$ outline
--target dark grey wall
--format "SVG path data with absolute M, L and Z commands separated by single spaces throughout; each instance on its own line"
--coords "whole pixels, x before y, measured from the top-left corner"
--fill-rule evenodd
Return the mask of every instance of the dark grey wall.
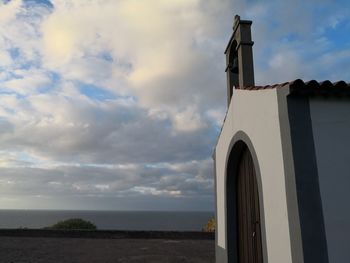
M 288 112 L 290 124 L 290 132 L 294 163 L 295 179 L 297 195 L 303 254 L 304 263 L 328 263 L 327 247 L 322 206 L 317 167 L 316 156 L 316 152 L 314 144 L 310 109 L 309 102 L 309 98 L 305 96 L 293 96 L 289 95 L 287 99 L 288 105 Z
M 310 108 L 314 138 L 321 196 L 328 249 L 329 258 L 329 262 L 334 263 L 339 263 L 350 262 L 350 99 L 343 99 L 331 98 L 329 99 L 315 98 L 310 100 Z

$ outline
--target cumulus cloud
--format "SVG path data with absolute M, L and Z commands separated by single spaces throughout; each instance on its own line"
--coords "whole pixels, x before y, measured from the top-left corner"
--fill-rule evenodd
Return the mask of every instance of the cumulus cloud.
M 21 0 L 15 0 L 11 1 L 6 4 L 4 2 L 0 2 L 0 23 L 4 23 L 5 25 L 7 24 L 14 19 L 15 19 L 17 13 L 20 8 L 21 8 L 22 2 Z
M 55 1 L 55 10 L 42 24 L 44 47 L 43 51 L 45 65 L 69 78 L 100 83 L 103 87 L 119 93 L 122 87 L 112 83 L 116 78 L 120 79 L 122 74 L 130 93 L 138 98 L 139 103 L 146 108 L 171 107 L 170 114 L 179 106 L 185 107 L 191 101 L 200 106 L 204 99 L 197 92 L 201 92 L 212 96 L 212 103 L 218 103 L 220 97 L 211 86 L 224 83 L 218 78 L 212 78 L 209 73 L 219 73 L 218 69 L 223 67 L 217 59 L 213 60 L 213 53 L 207 51 L 206 47 L 213 47 L 215 52 L 222 53 L 222 47 L 216 43 L 212 36 L 218 35 L 216 28 L 211 25 L 215 23 L 215 10 L 211 12 L 207 8 L 213 5 L 212 1 L 162 1 L 158 0 L 142 1 L 100 1 L 87 3 L 79 1 L 69 4 L 64 1 Z M 222 1 L 222 9 L 226 5 L 226 1 Z M 97 65 L 91 71 L 88 66 Z

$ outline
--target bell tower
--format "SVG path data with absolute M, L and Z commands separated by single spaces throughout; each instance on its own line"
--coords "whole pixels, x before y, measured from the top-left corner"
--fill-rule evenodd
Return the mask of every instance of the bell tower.
M 227 88 L 227 102 L 229 106 L 233 91 L 234 87 L 239 87 L 242 89 L 249 86 L 254 86 L 254 75 L 253 52 L 252 47 L 254 43 L 251 36 L 251 29 L 252 21 L 245 20 L 241 20 L 240 16 L 236 15 L 233 26 L 233 33 L 227 47 L 225 51 L 226 59 Z

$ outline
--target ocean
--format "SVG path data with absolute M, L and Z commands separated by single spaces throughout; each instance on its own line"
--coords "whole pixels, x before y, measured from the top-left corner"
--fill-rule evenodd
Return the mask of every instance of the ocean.
M 61 220 L 72 218 L 81 218 L 89 221 L 93 223 L 101 230 L 130 230 L 161 231 L 200 231 L 210 218 L 214 216 L 214 212 L 187 212 L 171 211 L 167 212 L 159 211 L 101 211 L 45 210 L 0 210 L 0 229 L 29 228 L 37 229 L 49 226 L 54 224 Z

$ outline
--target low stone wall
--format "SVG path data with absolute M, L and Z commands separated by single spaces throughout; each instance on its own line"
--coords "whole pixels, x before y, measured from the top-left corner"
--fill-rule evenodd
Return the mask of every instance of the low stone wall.
M 107 230 L 57 230 L 35 229 L 0 229 L 0 236 L 15 237 L 37 237 L 60 238 L 86 238 L 109 239 L 165 239 L 186 240 L 184 239 L 193 240 L 215 240 L 215 233 L 199 232 L 192 232 L 184 231 L 186 232 L 170 231 L 129 231 Z

